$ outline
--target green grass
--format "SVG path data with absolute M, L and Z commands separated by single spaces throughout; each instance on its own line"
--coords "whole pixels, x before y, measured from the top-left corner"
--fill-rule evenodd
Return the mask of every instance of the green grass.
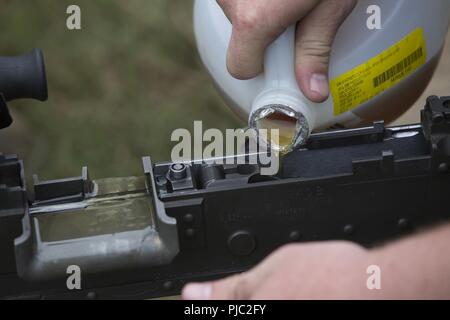
M 44 51 L 49 85 L 49 101 L 44 103 L 32 101 L 18 101 L 10 104 L 16 120 L 13 128 L 0 132 L 0 152 L 16 152 L 25 160 L 28 174 L 37 172 L 46 179 L 78 175 L 82 165 L 88 165 L 93 176 L 99 177 L 133 175 L 141 172 L 140 157 L 150 154 L 156 161 L 169 160 L 172 146 L 170 135 L 176 128 L 191 128 L 194 120 L 204 120 L 204 127 L 234 128 L 243 126 L 222 102 L 202 66 L 197 54 L 192 28 L 192 1 L 182 0 L 85 0 L 81 1 L 51 0 L 11 0 L 0 3 L 0 55 L 16 55 L 37 47 Z M 82 11 L 82 31 L 70 31 L 66 29 L 66 7 L 70 4 L 78 4 Z

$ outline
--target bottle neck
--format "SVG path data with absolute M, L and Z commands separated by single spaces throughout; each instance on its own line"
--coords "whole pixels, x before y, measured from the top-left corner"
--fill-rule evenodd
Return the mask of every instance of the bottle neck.
M 265 89 L 254 101 L 252 107 L 249 122 L 250 127 L 254 129 L 279 129 L 279 145 L 272 143 L 272 149 L 278 149 L 281 151 L 289 151 L 305 143 L 314 127 L 315 123 L 314 109 L 315 105 L 304 97 L 298 86 L 295 74 L 295 43 L 296 25 L 292 25 L 277 39 L 267 48 L 265 57 L 264 72 Z
M 314 128 L 315 120 L 314 114 L 312 110 L 314 106 L 310 107 L 311 102 L 307 101 L 300 93 L 290 92 L 279 89 L 273 89 L 264 92 L 255 99 L 249 121 L 249 126 L 254 129 L 259 130 L 264 129 L 268 130 L 279 129 L 279 142 L 277 146 L 276 143 L 268 141 L 274 150 L 285 152 L 290 151 L 306 143 L 306 142 Z

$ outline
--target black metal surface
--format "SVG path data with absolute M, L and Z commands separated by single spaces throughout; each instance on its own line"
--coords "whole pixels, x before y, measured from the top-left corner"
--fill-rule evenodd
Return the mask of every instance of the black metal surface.
M 23 163 L 15 156 L 6 156 L 0 153 L 0 253 L 2 258 L 0 264 L 0 274 L 11 273 L 15 273 L 16 269 L 14 251 L 14 239 L 21 235 L 22 229 L 21 220 L 27 209 L 27 200 L 23 169 Z
M 33 175 L 34 195 L 34 202 L 39 205 L 74 202 L 83 200 L 87 195 L 93 191 L 93 185 L 89 178 L 88 168 L 83 166 L 81 176 L 77 177 L 60 180 L 50 181 L 40 181 L 37 175 Z
M 370 247 L 414 231 L 419 228 L 449 219 L 450 209 L 442 200 L 446 199 L 450 184 L 450 150 L 448 143 L 450 136 L 450 119 L 447 112 L 450 98 L 430 97 L 422 114 L 422 125 L 386 129 L 380 122 L 372 128 L 338 131 L 313 136 L 307 148 L 294 152 L 284 159 L 281 174 L 271 179 L 261 179 L 256 166 L 217 166 L 194 164 L 183 167 L 168 163 L 156 164 L 152 169 L 147 162 L 146 173 L 153 171 L 156 190 L 167 214 L 176 219 L 180 252 L 170 264 L 160 267 L 134 271 L 87 275 L 83 280 L 83 291 L 68 291 L 65 287 L 65 279 L 47 283 L 27 283 L 17 277 L 13 270 L 3 267 L 15 259 L 11 251 L 1 252 L 3 258 L 0 264 L 0 296 L 15 298 L 145 298 L 165 296 L 178 293 L 182 285 L 188 281 L 210 279 L 245 270 L 255 265 L 275 249 L 287 243 L 329 240 L 348 240 Z M 46 200 L 61 199 L 61 191 L 74 180 L 43 183 L 41 192 Z M 4 219 L 5 206 L 3 200 L 0 204 L 0 230 L 18 229 L 17 222 Z M 23 180 L 9 170 L 2 171 L 2 179 L 14 184 Z M 0 249 L 11 246 L 3 236 Z M 11 188 L 3 195 L 3 199 L 10 199 Z M 52 184 L 58 186 L 59 191 L 51 188 Z

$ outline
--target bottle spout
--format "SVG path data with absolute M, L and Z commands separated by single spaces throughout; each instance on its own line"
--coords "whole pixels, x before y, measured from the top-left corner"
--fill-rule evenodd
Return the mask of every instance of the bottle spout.
M 305 115 L 302 113 L 287 105 L 279 104 L 272 104 L 270 105 L 266 105 L 256 110 L 250 115 L 250 127 L 257 130 L 261 142 L 269 146 L 274 151 L 282 153 L 287 153 L 304 144 L 308 139 L 310 132 L 310 125 Z

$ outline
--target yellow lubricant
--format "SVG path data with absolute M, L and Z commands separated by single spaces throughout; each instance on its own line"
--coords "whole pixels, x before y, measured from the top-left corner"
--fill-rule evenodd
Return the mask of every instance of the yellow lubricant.
M 438 63 L 449 25 L 450 0 L 359 0 L 355 9 L 340 29 L 333 45 L 329 73 L 331 94 L 329 100 L 319 104 L 310 102 L 300 90 L 295 77 L 295 26 L 291 27 L 266 50 L 264 73 L 253 79 L 244 81 L 235 79 L 227 72 L 226 55 L 232 30 L 231 24 L 215 1 L 207 0 L 195 0 L 195 30 L 199 51 L 205 65 L 220 89 L 237 113 L 248 117 L 249 126 L 254 129 L 280 129 L 279 143 L 271 146 L 283 153 L 305 143 L 311 132 L 336 126 L 351 127 L 366 125 L 379 120 L 392 121 L 406 111 L 421 94 L 427 86 Z M 379 6 L 383 28 L 373 30 L 368 27 L 368 7 Z M 268 140 L 276 140 L 269 136 Z
M 295 141 L 296 133 L 297 120 L 294 118 L 292 118 L 283 113 L 273 113 L 267 117 L 260 119 L 257 123 L 257 129 L 266 129 L 268 137 L 267 139 L 272 147 L 277 151 L 278 151 L 282 154 L 289 152 L 291 147 Z M 278 136 L 273 138 L 272 134 L 274 129 L 278 131 Z

